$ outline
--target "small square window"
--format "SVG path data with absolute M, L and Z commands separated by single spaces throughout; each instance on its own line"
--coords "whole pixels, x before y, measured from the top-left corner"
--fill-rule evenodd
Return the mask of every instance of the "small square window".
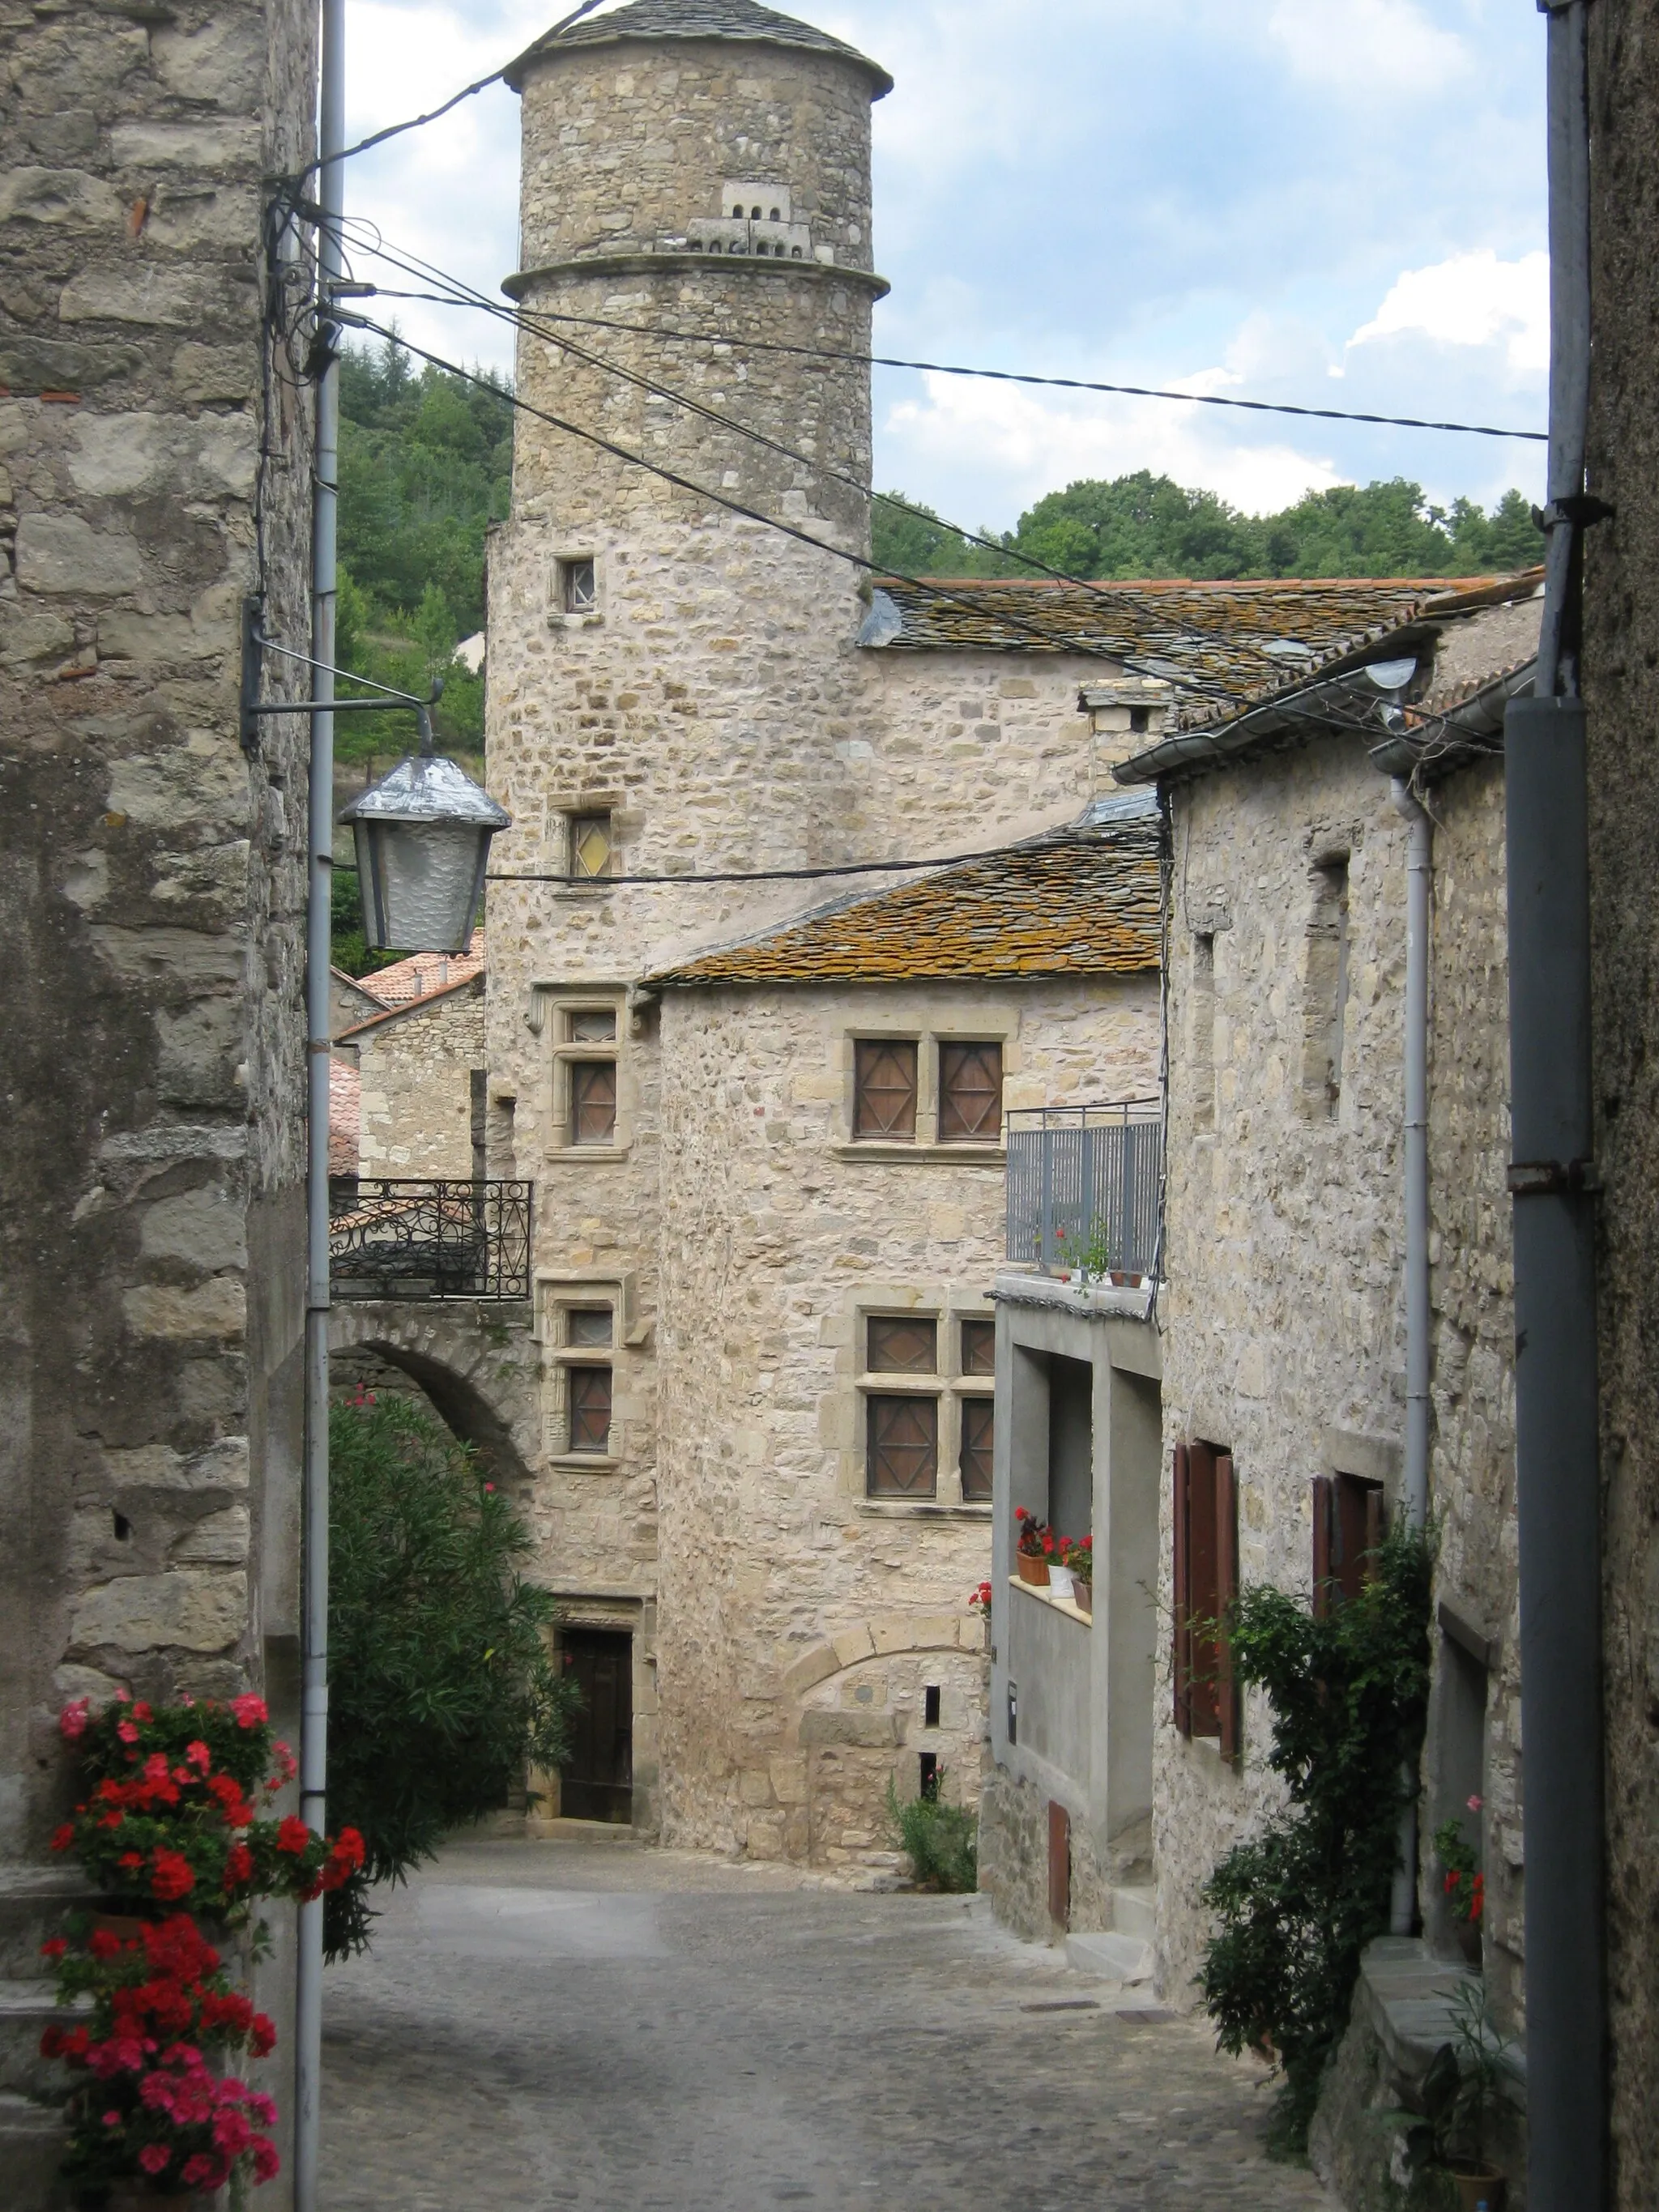
M 572 1061 L 568 1065 L 569 1101 L 569 1142 L 574 1146 L 605 1146 L 614 1142 L 617 1123 L 617 1066 L 615 1060 Z
M 1000 1137 L 1002 1115 L 1002 1048 L 999 1042 L 943 1042 L 939 1048 L 939 1137 L 942 1141 L 997 1142 Z
M 595 1042 L 613 1041 L 617 1035 L 617 1015 L 614 1008 L 574 1009 L 567 1015 L 567 1036 L 569 1041 Z
M 570 876 L 581 879 L 595 879 L 610 874 L 613 851 L 612 819 L 608 811 L 573 814 L 569 818 Z
M 959 1462 L 963 1497 L 965 1502 L 988 1502 L 993 1496 L 993 1465 L 994 1438 L 994 1401 L 988 1397 L 964 1398 L 961 1403 L 961 1449 Z
M 572 1347 L 609 1346 L 612 1343 L 613 1326 L 611 1310 L 608 1307 L 571 1309 L 568 1316 L 568 1342 Z
M 590 614 L 597 610 L 596 563 L 592 557 L 574 557 L 562 560 L 558 563 L 558 604 L 561 611 L 568 614 Z
M 573 1453 L 607 1454 L 609 1450 L 612 1409 L 612 1375 L 609 1366 L 572 1366 L 568 1370 L 569 1413 L 568 1449 Z
M 858 1040 L 855 1044 L 855 1086 L 854 1134 L 856 1139 L 915 1140 L 918 1085 L 918 1046 L 914 1040 Z
M 867 1399 L 867 1490 L 870 1497 L 931 1498 L 936 1494 L 938 1454 L 938 1401 L 929 1396 L 872 1396 Z
M 872 1316 L 867 1322 L 867 1370 L 875 1373 L 931 1375 L 937 1372 L 937 1323 L 931 1318 Z
M 963 1320 L 961 1324 L 961 1371 L 963 1376 L 988 1376 L 994 1374 L 994 1322 L 990 1319 L 974 1318 Z

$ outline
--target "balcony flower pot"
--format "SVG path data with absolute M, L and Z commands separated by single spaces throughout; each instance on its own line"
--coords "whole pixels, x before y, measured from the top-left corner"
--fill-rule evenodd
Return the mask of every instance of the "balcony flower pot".
M 1048 1583 L 1052 1595 L 1059 1599 L 1071 1601 L 1074 1595 L 1074 1578 L 1069 1568 L 1055 1564 L 1049 1567 Z
M 1477 2168 L 1460 2167 L 1439 2169 L 1440 2200 L 1450 2212 L 1504 2212 L 1507 2186 L 1505 2177 L 1495 2169 L 1485 2166 Z
M 1074 1574 L 1073 1577 L 1073 1600 L 1081 1612 L 1091 1615 L 1092 1611 L 1092 1587 L 1091 1581 Z
M 1049 1563 L 1046 1558 L 1019 1553 L 1015 1557 L 1019 1580 L 1036 1587 L 1047 1587 L 1050 1580 Z

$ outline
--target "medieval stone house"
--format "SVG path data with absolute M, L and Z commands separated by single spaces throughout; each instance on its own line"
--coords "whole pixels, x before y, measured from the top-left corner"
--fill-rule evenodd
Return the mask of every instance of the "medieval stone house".
M 241 601 L 260 593 L 268 631 L 303 647 L 308 618 L 309 409 L 264 328 L 282 272 L 261 235 L 262 179 L 308 159 L 315 67 L 312 10 L 285 0 L 179 0 L 164 8 L 8 8 L 0 17 L 0 206 L 8 254 L 0 300 L 0 654 L 6 1166 L 0 1181 L 0 1907 L 7 1977 L 30 1976 L 71 1887 L 46 1848 L 72 1783 L 53 1723 L 68 1697 L 264 1692 L 289 1734 L 297 1732 L 297 1512 L 304 1248 L 301 1021 L 306 800 L 303 716 L 269 718 L 245 750 L 239 727 Z M 0 1981 L 0 2196 L 21 2212 L 53 2200 L 63 2072 L 38 2057 L 49 1985 Z M 277 1914 L 278 1956 L 264 1968 L 259 1999 L 283 2025 L 289 1924 Z M 293 2102 L 273 2063 L 270 2079 L 288 2121 Z

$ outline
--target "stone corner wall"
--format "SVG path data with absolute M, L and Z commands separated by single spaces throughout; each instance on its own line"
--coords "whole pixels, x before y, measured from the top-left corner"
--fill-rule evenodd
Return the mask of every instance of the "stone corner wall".
M 483 977 L 428 1006 L 417 1006 L 362 1037 L 358 1053 L 360 1091 L 358 1171 L 367 1176 L 465 1179 L 474 1173 L 471 1071 L 486 1068 L 484 981 Z

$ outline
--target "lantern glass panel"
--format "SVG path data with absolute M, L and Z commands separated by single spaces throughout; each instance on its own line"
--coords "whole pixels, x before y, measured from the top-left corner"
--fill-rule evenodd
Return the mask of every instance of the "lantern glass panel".
M 367 942 L 374 949 L 461 952 L 471 940 L 489 844 L 489 831 L 472 823 L 368 820 L 355 823 Z

